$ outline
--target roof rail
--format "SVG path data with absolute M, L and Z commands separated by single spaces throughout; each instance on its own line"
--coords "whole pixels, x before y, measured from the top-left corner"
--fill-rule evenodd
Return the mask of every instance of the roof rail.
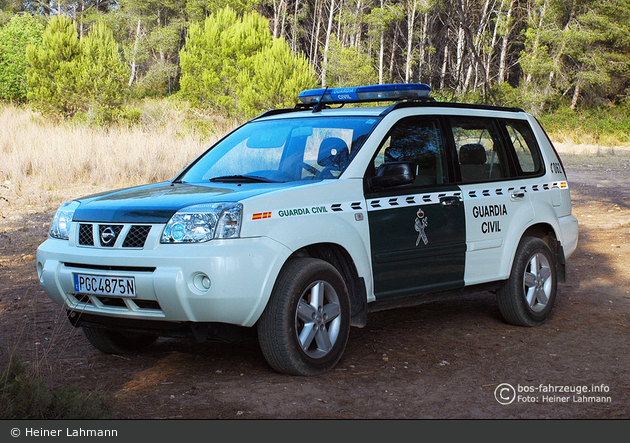
M 467 103 L 453 102 L 422 101 L 421 101 L 407 101 L 393 104 L 381 113 L 381 116 L 388 115 L 392 110 L 410 107 L 419 107 L 423 106 L 428 107 L 441 107 L 461 109 L 469 109 L 488 110 L 510 112 L 525 112 L 522 108 L 516 107 L 508 107 L 491 105 Z

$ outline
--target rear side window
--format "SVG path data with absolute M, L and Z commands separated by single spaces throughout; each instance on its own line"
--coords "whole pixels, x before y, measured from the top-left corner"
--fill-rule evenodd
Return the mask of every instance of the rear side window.
M 505 121 L 505 126 L 514 151 L 516 155 L 517 165 L 520 169 L 519 174 L 524 176 L 535 175 L 542 172 L 542 163 L 540 159 L 539 150 L 533 134 L 528 123 L 524 121 L 514 120 L 509 121 Z
M 508 177 L 508 171 L 504 155 L 504 151 L 497 127 L 493 119 L 451 118 L 451 127 L 459 161 L 462 183 L 476 183 L 502 179 Z

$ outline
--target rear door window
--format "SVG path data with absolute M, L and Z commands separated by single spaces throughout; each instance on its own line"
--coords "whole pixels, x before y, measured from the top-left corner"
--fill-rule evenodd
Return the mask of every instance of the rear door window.
M 460 167 L 462 183 L 474 183 L 491 181 L 507 178 L 509 174 L 503 144 L 496 123 L 494 119 L 474 118 L 455 117 L 450 119 L 451 127 Z

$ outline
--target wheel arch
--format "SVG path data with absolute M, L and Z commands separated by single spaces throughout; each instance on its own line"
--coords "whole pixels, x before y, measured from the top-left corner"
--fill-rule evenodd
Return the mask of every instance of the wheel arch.
M 359 275 L 357 268 L 351 255 L 343 246 L 333 243 L 318 243 L 305 246 L 295 251 L 287 260 L 299 257 L 308 257 L 320 259 L 329 263 L 338 270 L 346 283 L 350 299 L 351 319 L 351 326 L 360 327 L 364 327 L 367 323 L 367 292 L 364 278 Z
M 519 242 L 525 237 L 535 237 L 544 241 L 549 247 L 556 260 L 556 269 L 559 283 L 564 283 L 566 279 L 566 261 L 563 248 L 556 231 L 551 224 L 542 222 L 529 226 L 523 233 Z

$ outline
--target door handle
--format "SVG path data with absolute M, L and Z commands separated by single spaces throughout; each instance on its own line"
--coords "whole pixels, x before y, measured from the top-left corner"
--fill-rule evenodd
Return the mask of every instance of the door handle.
M 511 199 L 515 201 L 517 200 L 521 200 L 525 198 L 525 191 L 523 190 L 515 190 L 510 193 L 510 195 Z
M 450 196 L 446 197 L 441 197 L 440 200 L 441 205 L 447 207 L 454 207 L 459 205 L 460 201 L 458 197 L 454 196 Z

